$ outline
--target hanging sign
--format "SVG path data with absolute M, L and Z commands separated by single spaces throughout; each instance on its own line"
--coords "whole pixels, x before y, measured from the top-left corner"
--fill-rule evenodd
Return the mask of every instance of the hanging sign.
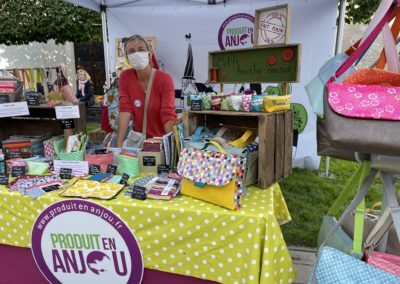
M 80 118 L 79 107 L 78 105 L 73 105 L 71 106 L 57 106 L 55 107 L 56 117 L 58 119 L 71 119 Z
M 143 261 L 141 251 L 136 239 L 125 223 L 115 213 L 100 205 L 86 200 L 68 199 L 54 204 L 43 210 L 36 220 L 33 226 L 31 243 L 33 256 L 39 269 L 50 283 L 131 283 L 136 284 L 140 283 L 143 275 Z

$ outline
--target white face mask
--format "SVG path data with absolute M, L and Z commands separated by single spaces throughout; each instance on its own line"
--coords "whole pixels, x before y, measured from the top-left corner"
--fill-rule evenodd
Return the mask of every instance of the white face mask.
M 135 53 L 128 55 L 128 60 L 129 62 L 135 70 L 142 70 L 146 68 L 149 64 L 149 52 L 135 52 Z

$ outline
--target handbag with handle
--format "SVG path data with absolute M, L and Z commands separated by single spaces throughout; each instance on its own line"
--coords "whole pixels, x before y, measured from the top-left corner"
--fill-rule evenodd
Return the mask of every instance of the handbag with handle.
M 366 49 L 375 39 L 381 29 L 386 25 L 391 13 L 395 9 L 395 5 L 392 5 L 379 22 L 375 28 L 360 46 L 337 71 L 334 77 L 329 80 L 324 96 L 324 107 L 325 119 L 318 118 L 318 122 L 317 126 L 324 134 L 331 147 L 342 151 L 394 155 L 400 155 L 400 143 L 398 143 L 398 137 L 400 137 L 400 115 L 397 114 L 400 107 L 400 89 L 392 86 L 361 85 L 336 83 L 334 79 L 341 76 L 361 55 Z M 394 43 L 393 37 L 389 37 L 387 41 Z M 397 54 L 391 57 L 398 61 Z M 323 151 L 319 147 L 319 153 Z
M 220 148 L 218 153 L 202 149 L 198 149 L 184 148 L 180 155 L 178 166 L 178 172 L 182 177 L 181 193 L 188 196 L 215 204 L 231 210 L 239 209 L 241 205 L 241 198 L 244 188 L 244 177 L 246 165 L 246 160 L 243 156 L 227 154 L 217 143 L 210 142 Z

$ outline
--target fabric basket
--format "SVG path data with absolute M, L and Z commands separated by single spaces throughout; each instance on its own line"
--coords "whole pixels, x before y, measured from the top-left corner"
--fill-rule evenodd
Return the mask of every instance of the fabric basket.
M 54 147 L 55 153 L 58 159 L 61 160 L 80 161 L 84 161 L 85 159 L 85 149 L 79 151 L 67 153 L 65 151 L 65 140 L 66 139 L 62 138 L 52 142 L 54 143 Z M 85 147 L 83 148 L 86 148 L 86 144 Z
M 105 173 L 108 165 L 113 163 L 113 154 L 111 153 L 107 153 L 105 154 L 87 154 L 85 155 L 85 159 L 89 164 L 90 165 L 96 165 L 100 166 L 100 171 L 101 173 Z
M 222 153 L 196 149 L 192 149 L 184 148 L 180 155 L 178 166 L 178 173 L 183 177 L 181 189 L 182 194 L 221 206 L 231 210 L 239 209 L 241 205 L 241 198 L 244 188 L 244 178 L 246 163 L 244 156 L 226 154 Z
M 119 175 L 121 175 L 124 173 L 130 176 L 128 177 L 130 178 L 139 177 L 139 163 L 138 158 L 131 157 L 123 155 L 117 155 L 117 172 L 115 172 Z

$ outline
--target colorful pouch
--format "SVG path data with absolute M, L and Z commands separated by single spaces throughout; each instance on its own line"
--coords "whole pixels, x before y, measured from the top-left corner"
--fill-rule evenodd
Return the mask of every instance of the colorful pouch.
M 113 163 L 113 154 L 111 153 L 107 153 L 105 154 L 87 154 L 85 155 L 85 159 L 89 164 L 90 165 L 96 165 L 100 166 L 100 171 L 101 173 L 105 173 L 108 165 Z
M 58 159 L 60 160 L 79 161 L 84 161 L 85 159 L 85 152 L 86 146 L 85 144 L 84 149 L 79 151 L 67 153 L 65 151 L 65 138 L 61 138 L 53 142 L 54 146 L 55 153 Z M 86 144 L 88 141 L 88 139 L 86 139 Z
M 31 161 L 26 161 L 28 170 L 27 174 L 30 175 L 43 175 L 49 173 L 49 164 L 45 162 Z
M 22 159 L 8 159 L 10 160 L 6 160 L 7 170 L 8 173 L 11 173 L 12 169 L 12 167 L 17 166 L 23 166 L 27 167 L 27 162 Z
M 243 95 L 242 100 L 242 111 L 246 112 L 250 112 L 251 109 L 252 95 Z
M 230 111 L 231 109 L 231 96 L 229 95 L 227 96 L 221 96 L 221 110 L 226 111 Z
M 128 177 L 131 178 L 138 177 L 139 175 L 139 165 L 138 158 L 135 158 L 122 155 L 118 155 L 117 158 L 117 165 L 118 163 L 117 170 L 117 175 L 121 175 L 125 173 L 130 176 Z
M 251 112 L 261 112 L 263 107 L 263 97 L 264 99 L 265 95 L 253 95 L 251 99 Z
M 212 100 L 210 95 L 203 95 L 202 98 L 202 105 L 204 110 L 211 110 L 211 104 Z
M 217 110 L 217 111 L 221 110 L 221 96 L 217 95 L 213 95 L 215 96 L 211 96 L 212 102 L 211 101 L 212 110 Z
M 241 111 L 242 109 L 242 101 L 243 95 L 232 95 L 231 98 L 231 105 L 233 110 L 236 111 Z
M 263 102 L 263 111 L 266 112 L 274 112 L 286 110 L 290 110 L 290 102 L 291 96 L 289 95 L 287 96 L 268 96 L 264 97 Z

